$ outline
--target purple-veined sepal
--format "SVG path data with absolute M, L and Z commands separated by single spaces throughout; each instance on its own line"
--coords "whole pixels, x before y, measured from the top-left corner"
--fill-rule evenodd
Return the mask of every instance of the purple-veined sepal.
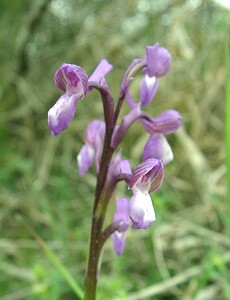
M 157 190 L 160 187 L 163 180 L 164 174 L 164 169 L 162 161 L 158 159 L 154 158 L 149 158 L 138 165 L 136 169 L 134 171 L 131 177 L 129 184 L 130 189 L 135 193 L 136 191 L 140 190 L 143 192 L 153 192 Z
M 143 118 L 140 120 L 143 125 L 147 131 L 151 134 L 157 133 L 161 133 L 165 135 L 170 134 L 174 132 L 180 128 L 182 124 L 182 117 L 179 113 L 178 111 L 174 110 L 170 109 L 172 110 L 167 110 L 162 113 L 156 117 L 154 118 L 150 118 L 147 120 Z
M 71 95 L 76 94 L 79 100 L 80 99 L 84 97 L 87 91 L 88 87 L 88 76 L 84 70 L 80 67 L 76 65 L 72 64 L 67 64 L 65 63 L 61 65 L 61 66 L 56 72 L 54 76 L 54 81 L 57 87 L 68 94 Z
M 178 111 L 174 110 L 167 110 L 165 111 L 155 118 L 153 118 L 153 132 L 159 132 L 165 135 L 170 134 L 174 132 L 180 128 L 182 124 L 182 118 Z

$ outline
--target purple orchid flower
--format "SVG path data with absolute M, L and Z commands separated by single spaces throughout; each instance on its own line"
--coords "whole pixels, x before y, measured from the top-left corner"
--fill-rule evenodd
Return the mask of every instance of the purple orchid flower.
M 132 221 L 135 228 L 140 229 L 145 229 L 151 225 L 156 219 L 154 210 L 149 192 L 153 192 L 157 190 L 160 186 L 163 180 L 164 173 L 163 170 L 163 165 L 160 159 L 150 158 L 139 164 L 133 173 L 129 183 L 130 188 L 133 193 L 133 195 L 130 201 L 130 217 Z
M 120 255 L 124 252 L 125 242 L 126 240 L 125 233 L 131 225 L 131 221 L 129 215 L 129 201 L 125 198 L 117 198 L 116 201 L 116 211 L 114 215 L 113 221 L 120 221 L 120 223 L 117 229 L 112 235 L 112 239 L 115 253 L 119 256 Z
M 55 74 L 54 79 L 56 86 L 66 93 L 61 96 L 52 108 L 48 112 L 48 123 L 50 127 L 52 135 L 56 136 L 66 129 L 73 118 L 76 110 L 78 100 L 83 98 L 87 92 L 88 86 L 88 77 L 86 73 L 83 69 L 78 66 L 71 64 L 62 64 Z
M 86 94 L 91 91 L 93 87 L 88 87 L 89 82 L 95 82 L 99 84 L 105 84 L 104 76 L 112 69 L 112 65 L 110 65 L 106 59 L 102 59 L 89 79 L 85 71 L 80 67 L 76 65 L 72 64 L 62 64 L 60 68 L 56 72 L 54 76 L 54 80 L 57 87 L 62 90 L 65 94 L 61 96 L 48 113 L 48 123 L 51 130 L 52 135 L 57 136 L 64 130 L 68 127 L 75 114 L 77 106 L 78 100 L 83 99 Z
M 164 135 L 170 134 L 174 132 L 180 128 L 182 124 L 182 117 L 177 111 L 173 110 L 168 110 L 157 116 L 159 117 L 153 118 L 150 122 L 142 119 L 142 123 L 146 129 L 151 135 L 148 140 L 144 147 L 142 158 L 143 161 L 150 158 L 156 158 L 162 160 L 164 166 L 171 162 L 173 159 L 173 153 L 169 144 L 166 139 Z
M 167 74 L 170 70 L 171 66 L 171 56 L 167 49 L 163 47 L 159 47 L 159 46 L 158 42 L 152 46 L 147 46 L 146 49 L 146 53 L 147 67 L 143 70 L 144 72 L 144 76 L 141 82 L 141 88 L 140 95 L 141 103 L 142 105 L 146 105 L 151 102 L 153 98 L 154 98 L 158 88 L 158 78 L 163 76 Z
M 93 120 L 93 121 L 89 123 L 85 131 L 84 136 L 85 145 L 82 148 L 80 152 L 77 157 L 79 172 L 80 176 L 83 176 L 88 170 L 93 163 L 94 159 L 95 161 L 97 174 L 99 171 L 99 169 L 102 151 L 105 133 L 105 124 L 103 121 L 97 120 Z

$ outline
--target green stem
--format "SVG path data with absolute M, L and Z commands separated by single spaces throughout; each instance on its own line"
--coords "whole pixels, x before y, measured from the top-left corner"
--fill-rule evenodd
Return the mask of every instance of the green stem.
M 226 106 L 225 125 L 225 135 L 226 151 L 226 155 L 227 179 L 227 192 L 228 210 L 230 214 L 230 53 L 228 44 L 226 43 L 226 92 Z M 227 223 L 228 227 L 229 233 L 230 231 L 230 222 L 229 218 L 227 218 L 228 224 Z
M 112 182 L 106 185 L 106 181 L 110 164 L 115 148 L 111 146 L 112 137 L 117 119 L 124 99 L 124 95 L 119 102 L 116 110 L 114 113 L 114 102 L 109 90 L 106 86 L 104 87 L 95 82 L 91 82 L 90 85 L 99 90 L 102 98 L 106 129 L 104 143 L 99 172 L 97 176 L 97 183 L 96 187 L 91 230 L 88 264 L 86 275 L 85 288 L 85 295 L 84 300 L 96 300 L 96 291 L 98 271 L 98 266 L 101 250 L 106 240 L 115 229 L 116 224 L 114 224 L 109 227 L 103 232 L 103 226 L 107 208 L 111 195 L 115 187 L 116 183 Z
M 97 277 L 97 273 L 99 257 L 100 253 L 99 252 L 99 243 L 100 227 L 100 222 L 94 216 L 92 223 L 91 233 L 90 246 L 89 254 L 88 265 L 86 276 L 85 289 L 85 295 L 84 300 L 92 300 L 96 299 L 96 293 Z

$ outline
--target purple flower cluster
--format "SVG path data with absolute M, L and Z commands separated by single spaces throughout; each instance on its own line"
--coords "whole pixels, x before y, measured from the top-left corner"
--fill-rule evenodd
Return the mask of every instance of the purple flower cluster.
M 82 177 L 95 162 L 97 176 L 100 176 L 100 172 L 103 165 L 103 155 L 106 150 L 105 143 L 109 141 L 108 150 L 113 154 L 124 137 L 128 129 L 135 121 L 139 121 L 150 135 L 143 149 L 142 161 L 132 173 L 128 160 L 123 160 L 121 150 L 117 152 L 109 162 L 103 189 L 103 198 L 110 199 L 118 181 L 124 180 L 132 192 L 131 200 L 124 198 L 116 199 L 116 209 L 112 224 L 117 224 L 112 233 L 112 238 L 116 254 L 120 255 L 124 252 L 125 240 L 125 233 L 131 225 L 138 229 L 147 229 L 156 219 L 154 208 L 149 193 L 154 192 L 161 186 L 164 174 L 164 167 L 173 160 L 173 154 L 170 146 L 165 136 L 177 130 L 182 125 L 182 118 L 176 110 L 168 110 L 153 118 L 141 108 L 151 103 L 155 96 L 159 85 L 159 78 L 167 74 L 171 67 L 171 56 L 167 49 L 160 47 L 157 42 L 154 46 L 146 46 L 146 55 L 142 58 L 134 60 L 128 68 L 124 76 L 120 89 L 120 95 L 115 111 L 110 91 L 105 79 L 105 75 L 112 70 L 112 66 L 104 58 L 99 64 L 93 73 L 89 78 L 84 70 L 78 66 L 70 64 L 63 64 L 55 74 L 54 79 L 56 86 L 65 92 L 48 112 L 48 121 L 52 134 L 56 136 L 68 127 L 75 114 L 78 101 L 82 99 L 94 88 L 99 90 L 104 101 L 105 122 L 96 119 L 89 123 L 85 131 L 84 138 L 85 143 L 77 157 L 79 172 Z M 129 91 L 129 87 L 135 76 L 140 70 L 143 74 L 140 89 L 140 100 L 135 102 Z M 123 100 L 126 100 L 131 111 L 122 118 L 120 124 L 117 124 L 117 119 Z M 108 110 L 112 116 L 107 115 Z

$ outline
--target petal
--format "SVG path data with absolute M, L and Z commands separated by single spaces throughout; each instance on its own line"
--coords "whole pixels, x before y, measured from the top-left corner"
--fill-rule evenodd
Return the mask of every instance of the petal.
M 173 154 L 171 148 L 163 134 L 153 134 L 148 140 L 144 147 L 142 159 L 144 161 L 150 158 L 155 158 L 163 161 L 164 166 L 171 162 L 173 159 Z
M 120 169 L 121 173 L 125 174 L 129 174 L 131 175 L 132 173 L 130 165 L 128 160 L 121 160 L 120 163 Z
M 63 130 L 67 128 L 70 122 L 73 118 L 76 110 L 78 98 L 76 95 L 69 96 L 65 93 L 64 95 L 60 97 L 53 107 L 48 111 L 48 123 L 51 130 L 51 133 L 55 136 L 59 135 Z
M 95 143 L 95 137 L 103 137 L 104 140 L 105 128 L 105 124 L 103 121 L 95 119 L 96 120 L 91 121 L 87 126 L 85 130 L 84 137 L 85 143 L 87 143 L 93 146 Z M 97 143 L 99 142 L 97 139 Z
M 103 197 L 109 199 L 111 198 L 115 188 L 117 184 L 117 180 L 118 176 L 120 173 L 120 168 L 121 154 L 121 150 L 117 152 L 111 160 L 109 166 L 107 175 L 103 190 L 106 191 L 103 193 Z
M 165 75 L 170 71 L 171 67 L 171 55 L 166 48 L 162 47 L 161 46 L 158 50 L 157 68 L 157 71 L 155 75 L 156 77 L 160 77 Z
M 95 136 L 94 144 L 95 154 L 95 158 L 96 170 L 98 174 L 99 170 L 101 159 L 104 143 L 105 131 L 105 125 L 103 121 L 101 124 L 98 124 L 98 130 Z
M 129 91 L 127 91 L 126 94 L 125 98 L 128 104 L 131 109 L 135 108 L 138 104 L 139 105 L 137 102 L 136 104 L 132 97 Z
M 88 77 L 85 71 L 80 67 L 76 65 L 72 64 L 62 64 L 61 66 L 56 72 L 54 76 L 54 80 L 57 87 L 61 89 L 61 90 L 70 94 L 77 94 L 79 98 L 83 98 L 87 91 L 88 87 Z
M 145 229 L 151 225 L 156 219 L 155 212 L 153 207 L 151 198 L 148 193 L 136 192 L 132 197 L 130 201 L 130 217 L 132 221 L 135 228 L 140 229 Z
M 89 145 L 84 145 L 81 150 L 77 157 L 77 159 L 79 171 L 80 176 L 83 176 L 88 170 L 92 164 L 94 160 L 95 156 L 95 153 L 93 148 Z
M 146 105 L 152 101 L 156 94 L 158 87 L 158 81 L 156 77 L 150 77 L 146 74 L 145 74 L 141 82 L 140 96 L 141 102 L 142 105 Z
M 155 158 L 150 158 L 140 163 L 134 171 L 129 184 L 133 192 L 139 191 L 146 192 L 151 191 L 149 192 L 155 191 L 159 188 L 163 180 L 163 165 L 161 161 Z
M 160 77 L 165 75 L 170 71 L 171 67 L 171 55 L 166 48 L 162 47 L 161 46 L 160 48 L 158 43 L 154 44 L 156 45 L 146 47 L 147 70 L 147 74 L 151 77 L 155 76 L 156 77 Z
M 102 59 L 92 74 L 89 79 L 89 81 L 93 81 L 100 82 L 105 76 L 105 75 L 111 71 L 113 67 L 106 59 Z
M 147 67 L 147 72 L 150 77 L 155 76 L 156 72 L 157 72 L 157 68 L 158 52 L 159 44 L 157 43 L 152 46 L 147 46 L 146 49 Z
M 116 153 L 115 154 L 111 160 L 110 163 L 107 176 L 107 180 L 111 182 L 116 185 L 117 181 L 117 177 L 120 173 L 120 164 L 122 153 L 122 151 L 121 150 Z
M 123 232 L 121 233 L 117 231 L 115 231 L 112 235 L 112 239 L 114 247 L 114 249 L 115 253 L 119 256 L 123 254 L 125 246 L 126 236 L 125 238 L 125 233 Z
M 89 145 L 94 149 L 95 157 L 96 170 L 98 174 L 99 170 L 100 162 L 103 148 L 105 132 L 105 124 L 103 121 L 99 120 L 93 120 L 93 121 L 89 123 L 85 131 L 84 136 L 85 144 Z
M 153 127 L 156 129 L 154 130 L 164 134 L 169 134 L 175 131 L 181 127 L 182 123 L 182 118 L 180 114 L 175 110 L 168 110 L 164 112 L 157 117 L 153 119 Z

